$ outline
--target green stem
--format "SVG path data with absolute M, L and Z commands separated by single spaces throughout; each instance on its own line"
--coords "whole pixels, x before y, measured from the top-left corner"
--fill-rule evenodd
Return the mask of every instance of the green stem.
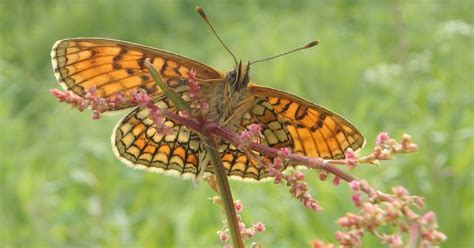
M 148 69 L 154 80 L 158 86 L 166 95 L 176 106 L 179 110 L 187 110 L 189 113 L 191 110 L 191 108 L 187 102 L 181 97 L 175 93 L 173 89 L 172 89 L 166 84 L 161 80 L 161 78 L 156 70 L 152 64 L 151 64 L 149 59 L 147 58 L 145 61 L 145 65 Z
M 232 240 L 233 246 L 237 248 L 243 248 L 244 246 L 243 241 L 241 237 L 232 195 L 231 192 L 226 172 L 225 172 L 223 163 L 220 157 L 218 150 L 218 146 L 214 135 L 211 134 L 207 136 L 205 142 L 208 144 L 207 151 L 210 155 L 216 178 L 218 185 L 220 195 L 223 202 L 226 217 Z
M 208 145 L 206 149 L 210 155 L 216 178 L 220 195 L 223 202 L 224 208 L 226 214 L 227 224 L 229 228 L 234 247 L 239 248 L 245 248 L 241 237 L 234 204 L 229 184 L 222 160 L 218 151 L 218 147 L 215 136 L 211 134 L 208 134 L 204 141 Z M 190 112 L 191 108 L 187 102 L 173 91 L 170 87 L 164 83 L 156 70 L 147 58 L 145 61 L 145 65 L 148 69 L 154 80 L 158 86 L 175 105 L 180 110 L 186 110 Z M 186 119 L 182 118 L 179 116 L 165 111 L 168 115 L 165 114 L 168 118 L 172 116 L 186 123 Z M 199 129 L 199 126 L 194 128 Z

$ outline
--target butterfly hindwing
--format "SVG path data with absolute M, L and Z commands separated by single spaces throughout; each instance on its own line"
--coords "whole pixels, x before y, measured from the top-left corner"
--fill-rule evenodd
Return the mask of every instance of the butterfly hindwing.
M 156 129 L 153 121 L 149 116 L 149 109 L 137 107 L 117 124 L 112 135 L 112 145 L 115 153 L 118 158 L 131 167 L 178 176 L 182 176 L 186 178 L 192 178 L 199 173 L 199 154 L 205 152 L 201 142 L 197 134 L 188 129 L 186 126 L 174 123 L 168 119 L 164 119 L 164 124 L 172 128 L 172 133 L 166 135 Z M 169 107 L 170 103 L 165 100 L 154 103 L 161 107 Z
M 172 133 L 167 135 L 158 132 L 153 121 L 149 116 L 149 109 L 137 107 L 117 124 L 112 135 L 112 144 L 114 152 L 119 159 L 132 168 L 143 169 L 154 172 L 194 179 L 199 173 L 202 168 L 206 168 L 204 176 L 214 173 L 214 170 L 208 159 L 203 159 L 208 155 L 205 146 L 198 135 L 183 125 L 175 123 L 168 119 L 164 118 L 164 124 L 172 128 Z M 225 171 L 230 178 L 237 179 L 246 179 L 254 181 L 258 181 L 268 176 L 266 169 L 250 158 L 243 152 L 228 142 L 223 142 L 219 148 Z M 167 99 L 156 101 L 155 105 L 168 108 L 168 111 L 175 111 L 171 102 Z M 202 164 L 204 160 L 206 165 Z
M 203 79 L 215 79 L 223 77 L 220 73 L 205 65 L 193 60 L 171 53 L 138 44 L 115 40 L 96 38 L 76 38 L 57 41 L 53 47 L 51 54 L 55 75 L 64 89 L 83 97 L 90 87 L 96 87 L 98 96 L 107 97 L 117 93 L 129 94 L 131 90 L 142 88 L 152 95 L 161 93 L 144 64 L 145 59 L 149 59 L 164 81 L 174 88 L 180 86 L 178 78 L 187 77 L 187 72 L 193 68 L 197 73 L 197 77 Z M 123 109 L 131 106 L 131 104 L 125 104 L 116 108 Z

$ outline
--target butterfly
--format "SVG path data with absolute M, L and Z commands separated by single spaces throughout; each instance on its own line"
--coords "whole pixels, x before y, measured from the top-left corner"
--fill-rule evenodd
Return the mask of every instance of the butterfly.
M 262 128 L 262 135 L 257 142 L 275 148 L 288 147 L 295 153 L 310 157 L 317 157 L 327 159 L 343 159 L 345 150 L 349 148 L 356 150 L 362 147 L 365 141 L 361 133 L 349 122 L 335 113 L 291 94 L 251 83 L 249 78 L 250 64 L 236 63 L 236 67 L 226 73 L 221 73 L 206 65 L 180 55 L 133 43 L 103 38 L 74 38 L 57 41 L 54 45 L 51 54 L 55 76 L 64 89 L 83 98 L 92 86 L 100 97 L 108 97 L 118 93 L 128 95 L 134 90 L 143 89 L 147 91 L 156 105 L 174 112 L 178 111 L 174 105 L 156 85 L 144 63 L 147 57 L 164 82 L 178 94 L 185 96 L 188 90 L 185 79 L 190 70 L 195 70 L 197 78 L 203 81 L 203 92 L 209 102 L 209 119 L 223 124 L 239 132 L 254 123 L 260 124 Z M 114 153 L 119 159 L 130 167 L 193 179 L 203 170 L 205 175 L 213 174 L 213 169 L 206 156 L 206 150 L 198 134 L 181 124 L 165 118 L 165 124 L 173 129 L 171 134 L 163 134 L 156 130 L 147 108 L 138 107 L 128 102 L 118 105 L 115 110 L 132 109 L 129 113 L 120 120 L 114 129 L 111 140 Z M 268 178 L 268 170 L 232 144 L 223 141 L 220 145 L 219 152 L 229 178 L 258 181 Z M 260 154 L 255 154 L 270 162 L 274 159 Z

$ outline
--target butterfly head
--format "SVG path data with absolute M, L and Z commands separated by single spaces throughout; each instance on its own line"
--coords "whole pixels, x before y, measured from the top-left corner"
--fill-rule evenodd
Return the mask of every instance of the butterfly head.
M 243 65 L 241 61 L 237 64 L 236 64 L 235 68 L 230 71 L 226 74 L 226 80 L 232 87 L 235 91 L 245 88 L 248 84 L 250 80 L 249 75 L 250 66 L 250 62 L 245 65 Z

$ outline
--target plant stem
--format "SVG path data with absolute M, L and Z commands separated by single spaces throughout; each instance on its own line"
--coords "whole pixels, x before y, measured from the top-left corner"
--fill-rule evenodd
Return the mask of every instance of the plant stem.
M 211 133 L 218 137 L 229 141 L 234 144 L 238 144 L 240 139 L 236 133 L 229 129 L 220 126 L 216 123 L 210 122 L 201 123 L 191 119 L 184 118 L 178 115 L 168 111 L 163 111 L 163 115 L 168 118 L 185 125 L 191 129 L 204 135 L 207 136 Z M 291 154 L 288 159 L 291 163 L 306 165 L 312 168 L 324 170 L 334 175 L 335 175 L 348 182 L 355 180 L 357 179 L 333 165 L 340 164 L 340 161 L 336 160 L 329 160 L 323 165 L 317 164 L 309 158 L 307 157 L 296 154 Z M 250 143 L 249 148 L 269 157 L 276 157 L 280 156 L 278 149 L 273 148 L 257 143 L 254 142 Z
M 243 241 L 241 237 L 232 195 L 227 177 L 222 160 L 218 151 L 218 147 L 215 136 L 209 133 L 205 141 L 208 146 L 207 151 L 211 158 L 211 162 L 213 166 L 217 182 L 220 195 L 223 202 L 225 212 L 226 216 L 227 222 L 232 240 L 233 246 L 237 248 L 243 248 L 244 246 Z
M 207 132 L 208 129 L 203 129 L 200 123 L 196 123 L 196 122 L 167 111 L 163 111 L 163 113 L 166 117 L 179 122 L 204 135 L 201 137 L 207 137 L 204 141 L 207 145 L 207 151 L 210 155 L 216 178 L 220 195 L 223 202 L 224 208 L 229 229 L 234 247 L 239 248 L 245 248 L 240 233 L 239 226 L 232 196 L 228 180 L 218 149 L 218 145 L 215 136 Z M 191 111 L 189 104 L 185 101 L 163 82 L 156 70 L 147 57 L 145 64 L 158 86 L 169 98 L 179 110 L 184 110 Z
M 145 65 L 148 69 L 154 80 L 158 86 L 166 95 L 176 106 L 179 110 L 184 110 L 191 111 L 191 108 L 187 102 L 185 101 L 178 95 L 166 84 L 161 80 L 161 78 L 156 70 L 150 62 L 149 58 L 148 57 L 145 61 Z

